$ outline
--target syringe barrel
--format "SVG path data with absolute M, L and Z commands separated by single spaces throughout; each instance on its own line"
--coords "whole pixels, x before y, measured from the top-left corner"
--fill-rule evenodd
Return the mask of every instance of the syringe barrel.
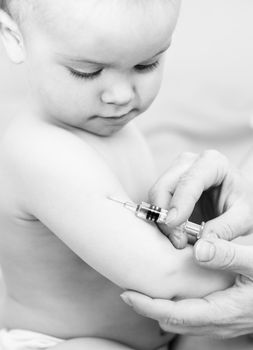
M 159 207 L 145 202 L 140 202 L 142 203 L 137 206 L 136 215 L 139 217 L 146 220 L 151 221 L 158 223 L 165 223 L 166 218 L 168 213 L 168 211 Z
M 136 215 L 141 218 L 146 220 L 151 221 L 158 223 L 162 223 L 166 224 L 167 214 L 168 216 L 168 210 L 159 207 L 145 202 L 140 202 L 142 203 L 138 205 L 136 209 Z M 200 225 L 194 223 L 189 221 L 184 222 L 181 226 L 180 224 L 180 229 L 187 234 L 196 238 L 200 238 L 202 232 L 204 227 L 204 222 Z

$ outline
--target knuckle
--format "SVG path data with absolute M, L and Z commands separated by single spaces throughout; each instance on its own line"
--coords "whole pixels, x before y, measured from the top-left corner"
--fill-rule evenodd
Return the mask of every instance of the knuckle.
M 214 149 L 208 149 L 210 150 L 206 150 L 202 153 L 201 157 L 205 158 L 211 162 L 212 162 L 219 165 L 222 168 L 227 169 L 229 164 L 228 158 L 225 155 Z
M 183 173 L 179 178 L 179 184 L 182 186 L 187 186 L 193 182 L 194 181 L 195 183 L 195 177 L 192 171 L 190 171 Z
M 229 246 L 228 246 L 225 252 L 222 263 L 222 268 L 225 269 L 229 268 L 233 266 L 234 266 L 235 260 L 236 260 L 236 256 L 235 249 Z
M 230 241 L 234 238 L 235 234 L 233 229 L 231 225 L 228 223 L 223 223 L 219 222 L 215 228 L 210 222 L 210 227 L 208 221 L 205 226 L 205 230 L 206 234 L 210 235 L 215 235 L 222 239 L 227 240 L 225 241 Z M 230 249 L 232 249 L 231 246 Z
M 240 320 L 245 316 L 245 311 L 243 307 L 244 306 L 241 302 L 243 298 L 243 297 L 240 292 L 239 295 L 239 299 L 234 297 L 233 295 L 230 295 L 230 298 L 224 299 L 223 303 L 218 302 L 217 304 L 214 299 L 212 302 L 213 306 L 212 317 L 211 315 L 212 322 L 211 322 L 213 326 L 220 328 L 221 331 L 227 329 L 234 327 L 238 322 Z
M 190 152 L 183 152 L 183 153 L 179 155 L 178 159 L 181 160 L 194 160 L 196 159 L 198 155 L 196 153 Z
M 229 162 L 227 157 L 218 151 L 214 149 L 210 149 L 203 152 L 201 156 L 202 159 L 206 161 L 204 162 L 208 164 L 213 164 L 213 165 L 216 170 L 216 180 L 215 180 L 217 184 L 221 183 L 228 174 L 229 173 L 228 168 L 229 170 Z
M 223 160 L 227 158 L 221 153 L 215 149 L 209 149 L 204 151 L 203 152 L 201 155 L 203 157 L 218 160 Z
M 176 317 L 172 316 L 168 316 L 164 317 L 159 320 L 159 324 L 164 327 L 171 325 L 172 326 L 184 326 L 186 322 L 185 321 L 184 319 L 180 319 Z
M 214 319 L 212 323 L 213 326 L 218 327 L 224 327 L 230 325 L 230 326 L 234 324 L 238 318 L 238 316 L 234 310 L 232 312 L 231 308 L 228 315 L 221 315 L 222 311 L 221 309 L 220 312 L 220 317 L 218 319 Z M 231 307 L 232 309 L 232 306 Z
M 220 234 L 222 237 L 224 239 L 228 241 L 232 240 L 234 237 L 234 231 L 230 224 L 229 223 L 225 223 L 227 224 L 222 225 L 220 232 Z M 227 251 L 232 250 L 231 246 Z
M 219 158 L 219 154 L 218 154 L 219 152 L 213 149 L 209 149 L 204 151 L 203 151 L 200 156 L 200 158 L 209 159 L 207 160 L 212 159 L 212 160 L 215 159 Z
M 186 195 L 186 190 L 187 192 L 187 197 L 192 200 L 193 200 L 195 204 L 198 201 L 199 197 L 200 196 L 198 192 L 194 191 L 195 187 L 194 184 L 195 184 L 197 179 L 196 174 L 193 174 L 195 173 L 189 171 L 189 172 L 183 174 L 180 178 L 178 184 L 178 189 L 184 191 Z

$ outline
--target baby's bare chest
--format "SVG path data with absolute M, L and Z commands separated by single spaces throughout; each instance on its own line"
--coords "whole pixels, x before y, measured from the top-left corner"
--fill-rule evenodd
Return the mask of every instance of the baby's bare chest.
M 36 329 L 44 334 L 49 332 L 47 328 L 41 328 L 41 324 L 50 325 L 50 333 L 62 338 L 96 335 L 114 339 L 116 333 L 120 341 L 125 342 L 130 338 L 139 345 L 151 342 L 161 342 L 158 326 L 148 319 L 144 319 L 133 312 L 120 300 L 119 296 L 122 290 L 90 267 L 83 261 L 41 223 L 35 221 L 21 225 L 17 223 L 16 227 L 5 226 L 5 233 L 1 233 L 0 241 L 4 243 L 0 248 L 2 266 L 7 285 L 8 296 L 9 301 L 6 303 L 4 321 L 11 328 L 21 328 Z M 140 339 L 137 329 L 148 335 Z M 32 320 L 35 314 L 37 320 Z M 36 304 L 36 311 L 33 309 Z
M 8 294 L 13 299 L 21 304 L 29 307 L 35 304 L 40 309 L 52 312 L 58 312 L 63 305 L 72 314 L 74 320 L 74 310 L 78 307 L 85 309 L 94 300 L 94 292 L 98 293 L 103 290 L 105 296 L 107 290 L 114 290 L 113 284 L 98 273 L 88 265 L 80 258 L 52 232 L 42 223 L 38 220 L 27 221 L 8 218 L 4 218 L 0 215 L 0 224 L 1 228 L 0 235 L 0 261 L 5 279 Z M 40 297 L 42 292 L 43 298 Z

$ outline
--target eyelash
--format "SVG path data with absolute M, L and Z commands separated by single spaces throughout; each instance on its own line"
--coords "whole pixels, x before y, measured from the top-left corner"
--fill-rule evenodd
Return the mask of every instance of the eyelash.
M 95 72 L 91 73 L 79 72 L 74 70 L 70 68 L 69 69 L 70 73 L 75 77 L 79 79 L 82 79 L 91 80 L 95 78 L 101 74 L 103 69 L 101 69 Z
M 154 63 L 147 65 L 139 65 L 135 66 L 135 70 L 139 71 L 140 72 L 148 72 L 152 71 L 158 67 L 160 62 L 159 61 L 155 61 Z
M 79 79 L 83 79 L 90 80 L 94 79 L 100 75 L 102 73 L 103 69 L 101 69 L 95 72 L 91 73 L 79 72 L 73 69 L 69 68 L 70 73 L 76 78 Z M 150 72 L 157 68 L 158 67 L 160 62 L 158 61 L 148 65 L 137 65 L 133 68 L 137 71 L 141 73 Z

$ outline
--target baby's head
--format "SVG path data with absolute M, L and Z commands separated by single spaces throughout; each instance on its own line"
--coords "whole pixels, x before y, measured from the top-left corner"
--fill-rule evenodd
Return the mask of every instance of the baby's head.
M 25 63 L 35 100 L 40 112 L 40 117 L 56 122 L 77 127 L 102 136 L 107 136 L 122 128 L 125 124 L 148 108 L 158 93 L 162 77 L 164 54 L 169 46 L 177 18 L 180 0 L 32 0 L 3 0 L 3 9 L 0 13 L 1 34 L 9 57 L 16 63 Z

